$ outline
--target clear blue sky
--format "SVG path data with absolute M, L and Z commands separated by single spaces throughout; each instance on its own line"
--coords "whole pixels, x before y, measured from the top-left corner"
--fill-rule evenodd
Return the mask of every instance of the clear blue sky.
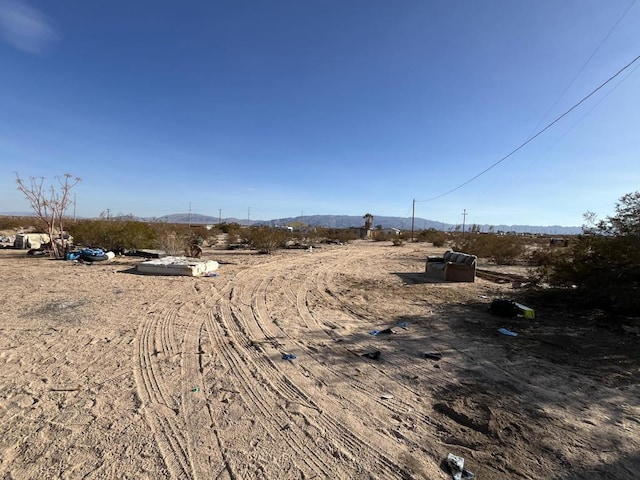
M 357 0 L 101 1 L 69 0 L 65 2 L 0 0 L 0 212 L 30 210 L 26 201 L 16 189 L 15 175 L 53 178 L 67 172 L 83 179 L 75 190 L 78 216 L 96 216 L 103 212 L 155 216 L 188 211 L 216 216 L 260 219 L 319 214 L 411 216 L 412 200 L 416 200 L 416 216 L 449 223 L 461 223 L 465 208 L 468 223 L 580 226 L 584 211 L 609 216 L 619 196 L 640 189 L 640 60 L 534 141 L 469 184 L 436 200 L 428 201 L 460 185 L 501 159 L 640 54 L 640 5 L 631 0 L 538 0 L 529 2 L 500 0 Z

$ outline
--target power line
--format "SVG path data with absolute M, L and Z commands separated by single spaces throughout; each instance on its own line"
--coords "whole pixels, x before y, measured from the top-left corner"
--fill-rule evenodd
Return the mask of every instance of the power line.
M 429 202 L 443 197 L 465 186 L 478 178 L 504 161 L 523 148 L 570 113 L 591 97 L 632 65 L 640 59 L 640 54 L 623 67 L 571 107 L 542 129 L 530 137 L 509 153 L 482 171 L 463 183 L 452 189 L 440 195 L 424 200 L 420 200 L 417 202 Z
M 626 15 L 636 2 L 636 0 L 632 0 L 630 4 L 603 38 L 595 49 L 579 69 L 567 86 L 558 97 L 538 123 L 533 130 L 535 132 L 572 86 L 580 75 L 591 61 Z

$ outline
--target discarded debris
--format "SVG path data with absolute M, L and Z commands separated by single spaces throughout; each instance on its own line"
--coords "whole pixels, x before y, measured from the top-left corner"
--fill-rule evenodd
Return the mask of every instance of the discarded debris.
M 382 394 L 381 397 L 382 399 L 386 399 L 387 400 L 395 398 L 392 396 L 394 395 L 388 394 Z
M 502 317 L 511 317 L 521 316 L 527 319 L 535 319 L 535 311 L 531 308 L 515 301 L 507 299 L 494 299 L 488 308 L 489 313 Z
M 388 329 L 380 330 L 374 330 L 370 332 L 371 335 L 376 336 L 382 334 L 395 334 L 396 332 L 391 328 L 386 328 Z
M 192 389 L 191 392 L 192 392 L 196 393 L 200 391 L 199 387 L 196 387 Z
M 449 453 L 446 461 L 450 472 L 454 480 L 472 479 L 476 476 L 473 473 L 465 469 L 464 468 L 464 458 L 453 454 Z
M 298 357 L 294 354 L 292 354 L 286 353 L 288 354 L 283 354 L 282 357 L 283 360 L 293 360 L 297 358 Z
M 403 321 L 398 323 L 397 322 L 397 326 L 402 329 L 407 330 L 409 329 L 409 322 Z
M 363 354 L 364 357 L 375 360 L 379 360 L 381 355 L 381 352 L 379 351 L 374 351 L 376 352 L 371 352 Z
M 520 312 L 520 310 L 514 301 L 506 299 L 494 299 L 488 309 L 489 313 L 497 316 L 504 317 L 516 317 Z
M 433 360 L 438 361 L 442 358 L 442 354 L 439 352 L 424 352 L 422 357 Z
M 518 336 L 518 333 L 511 331 L 505 328 L 501 328 L 497 330 L 499 331 L 498 332 L 502 334 L 502 335 L 509 336 L 513 337 Z

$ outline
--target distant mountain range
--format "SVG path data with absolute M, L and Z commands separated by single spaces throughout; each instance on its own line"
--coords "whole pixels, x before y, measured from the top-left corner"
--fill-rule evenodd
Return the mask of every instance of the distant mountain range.
M 177 213 L 156 218 L 153 220 L 170 223 L 215 224 L 220 222 L 235 223 L 242 225 L 258 225 L 281 226 L 297 223 L 316 227 L 341 228 L 359 227 L 365 225 L 362 216 L 334 215 L 319 215 L 291 217 L 268 220 L 256 220 L 232 218 L 222 218 L 190 213 Z M 520 225 L 493 225 L 483 224 L 478 225 L 481 231 L 528 233 L 567 235 L 582 234 L 581 227 Z M 374 227 L 380 226 L 384 228 L 397 228 L 403 230 L 412 230 L 412 217 L 374 216 Z M 413 230 L 422 230 L 431 228 L 446 231 L 461 229 L 461 225 L 455 225 L 416 217 L 413 221 Z M 466 225 L 465 229 L 469 229 L 472 225 Z
M 169 223 L 189 223 L 193 225 L 213 225 L 221 222 L 230 223 L 237 223 L 244 226 L 253 225 L 283 226 L 297 223 L 315 227 L 340 228 L 360 227 L 364 225 L 363 216 L 333 215 L 319 215 L 291 217 L 268 220 L 256 220 L 232 218 L 222 218 L 192 213 L 177 213 L 159 217 L 147 218 L 129 216 L 125 218 L 147 221 L 155 221 Z M 528 233 L 556 235 L 573 235 L 582 233 L 582 227 L 556 225 L 550 226 L 516 225 L 496 225 L 480 224 L 479 227 L 481 232 L 505 232 Z M 397 228 L 403 230 L 412 230 L 412 217 L 374 216 L 374 227 L 391 228 Z M 414 230 L 434 229 L 446 231 L 461 229 L 461 224 L 455 225 L 416 217 L 413 221 Z M 33 216 L 33 213 L 23 212 L 0 212 L 0 215 L 11 216 Z M 470 229 L 472 225 L 466 225 L 466 230 Z

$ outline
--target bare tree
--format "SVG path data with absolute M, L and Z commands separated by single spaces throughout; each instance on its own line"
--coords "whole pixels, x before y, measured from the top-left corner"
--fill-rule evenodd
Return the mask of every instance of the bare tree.
M 67 173 L 62 176 L 55 176 L 58 185 L 45 186 L 44 177 L 30 177 L 28 185 L 16 172 L 16 181 L 18 185 L 18 190 L 22 192 L 29 202 L 34 213 L 46 229 L 51 241 L 51 255 L 56 258 L 61 258 L 65 255 L 64 222 L 65 213 L 71 201 L 70 193 L 72 188 L 80 182 L 81 178 L 75 178 Z

